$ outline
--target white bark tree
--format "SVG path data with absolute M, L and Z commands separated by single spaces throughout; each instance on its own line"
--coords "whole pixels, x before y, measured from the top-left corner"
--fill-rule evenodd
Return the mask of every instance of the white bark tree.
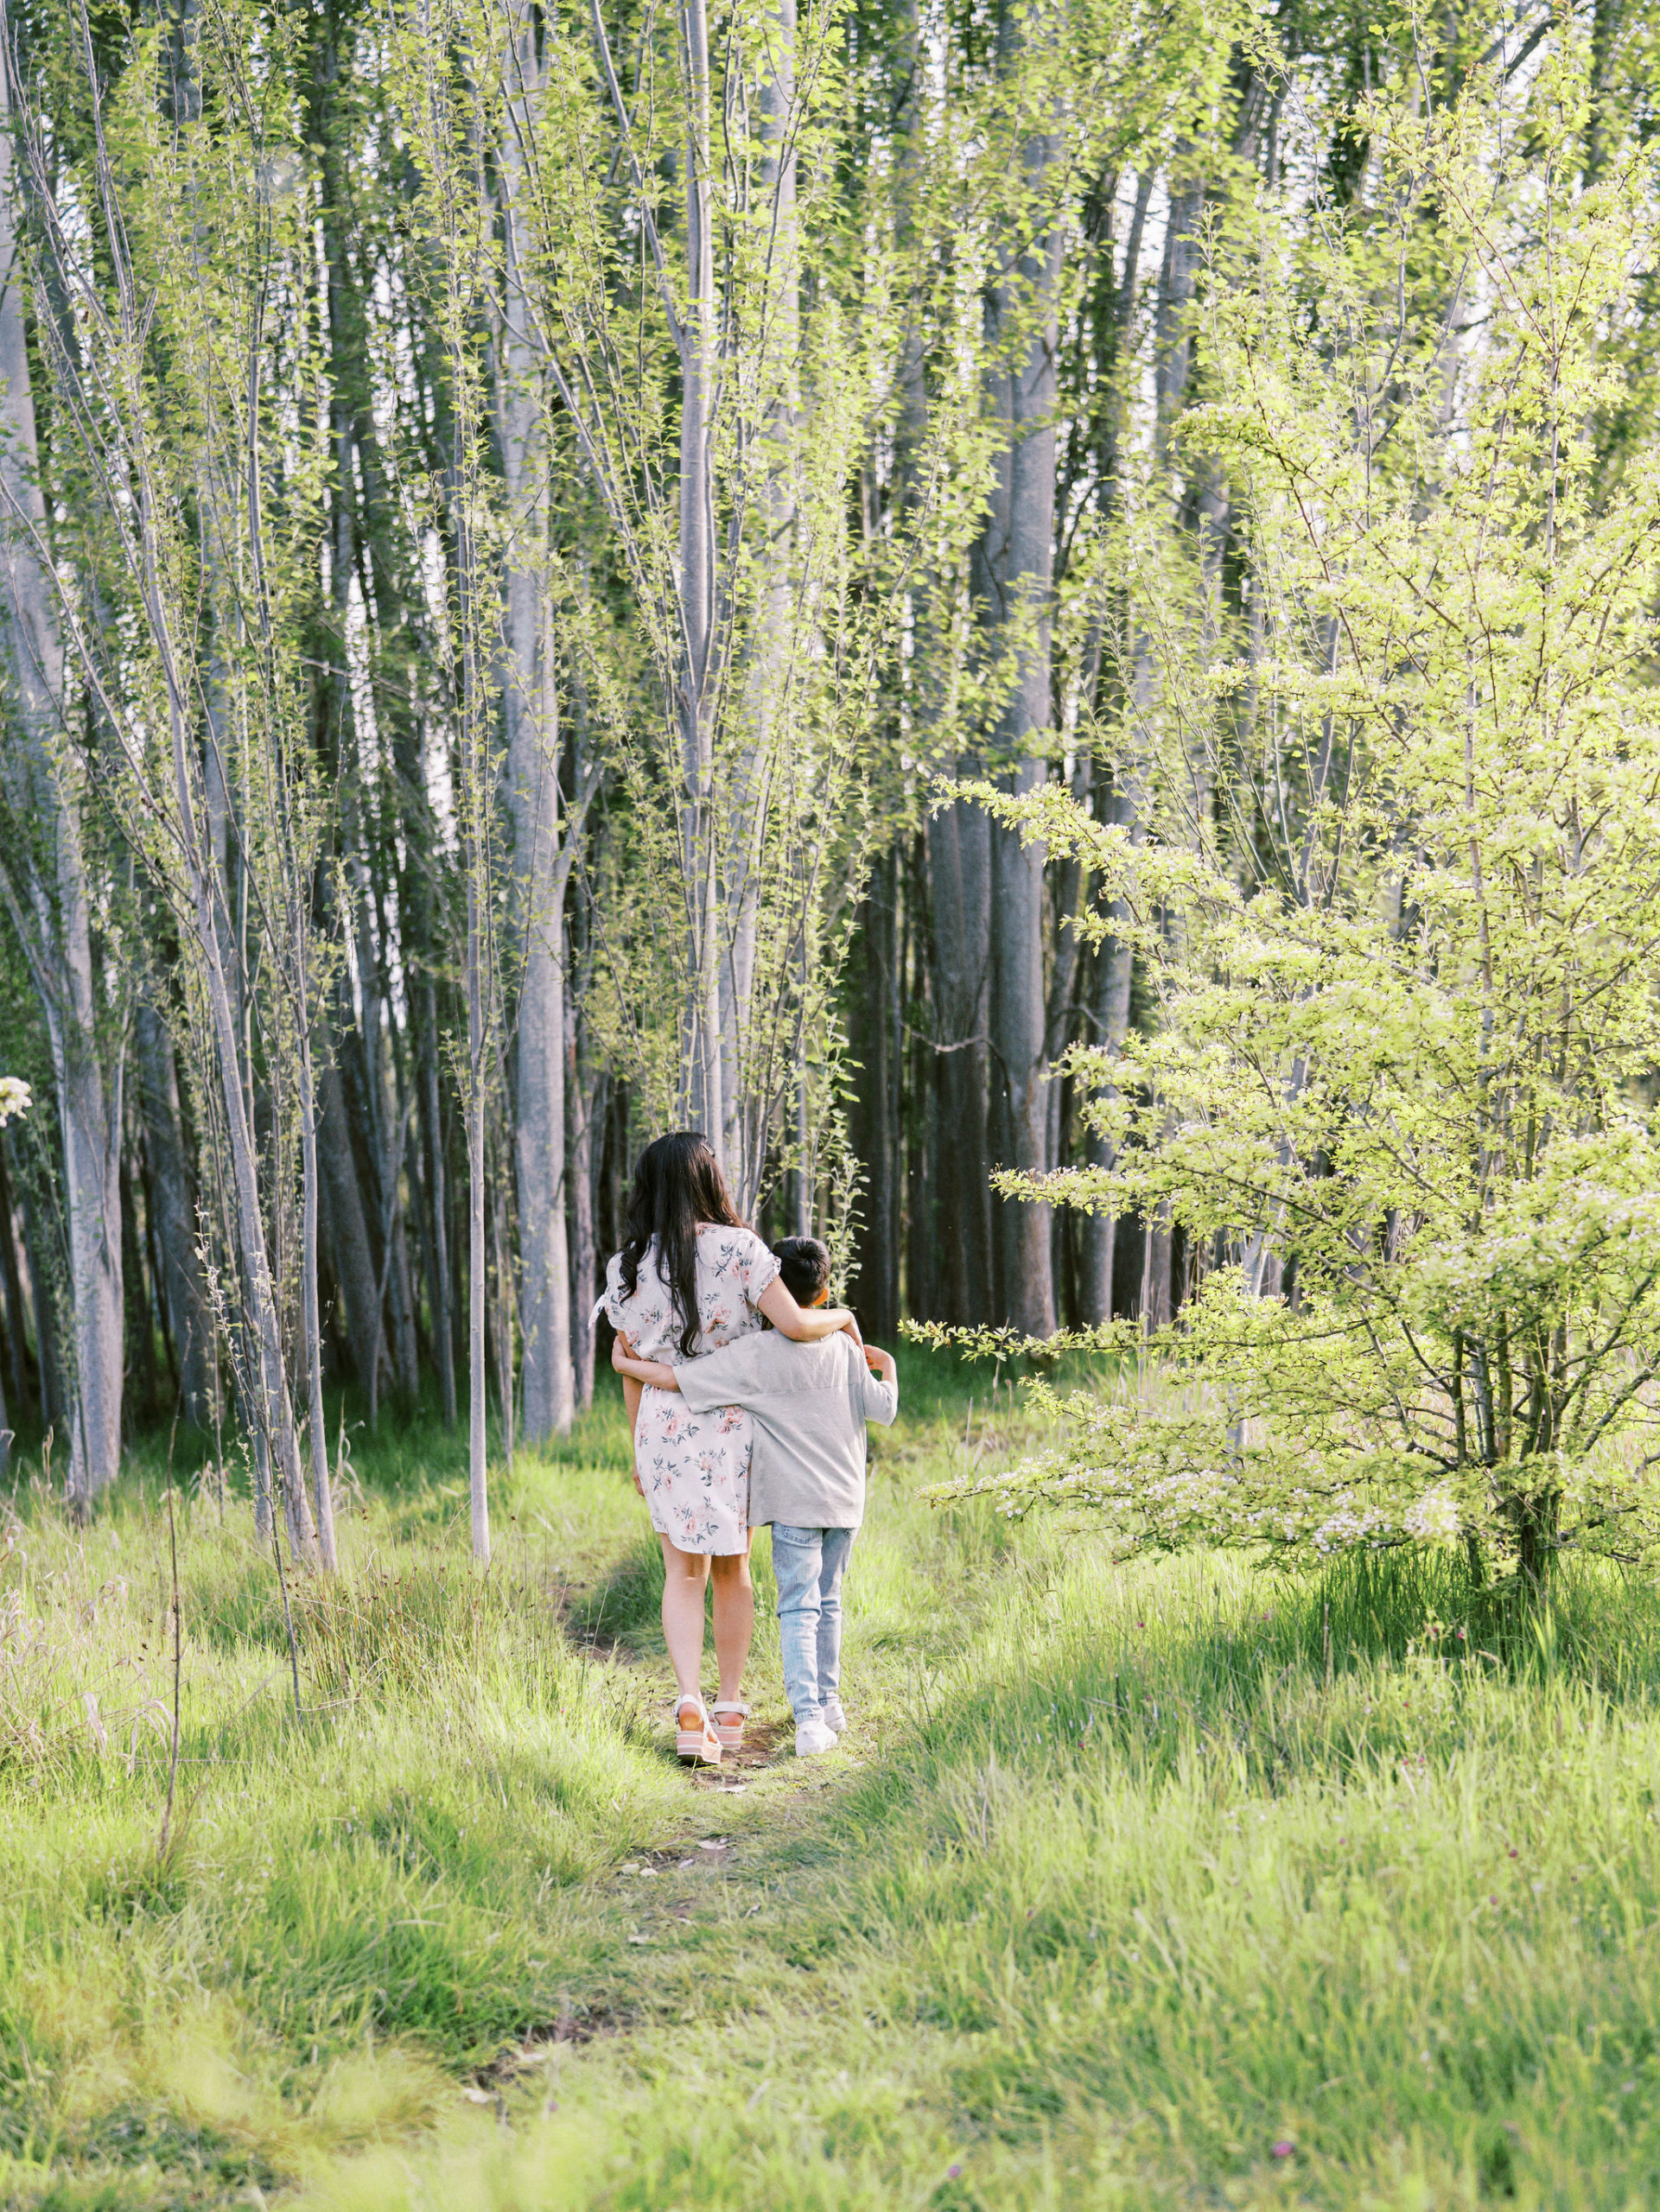
M 523 1434 L 530 1445 L 569 1432 L 575 1411 L 566 1163 L 564 895 L 571 855 L 561 823 L 560 724 L 548 569 L 549 463 L 539 363 L 526 316 L 519 264 L 525 140 L 532 128 L 542 72 L 531 9 L 519 4 L 512 15 L 506 60 L 506 125 L 502 149 L 504 276 L 498 416 L 506 507 L 505 659 L 503 692 L 508 808 L 512 829 L 514 930 L 519 970 L 515 1031 L 514 1147 L 518 1205 Z
M 8 739 L 3 785 L 11 821 L 0 850 L 0 884 L 24 950 L 50 1040 L 60 1111 L 73 1356 L 73 1422 L 68 1443 L 67 1494 L 81 1510 L 115 1478 L 119 1458 L 124 1352 L 119 1171 L 124 1039 L 101 1039 L 93 953 L 92 904 L 80 823 L 83 782 L 67 723 L 80 704 L 67 696 L 59 608 L 39 551 L 47 533 L 26 338 L 26 293 L 19 247 L 19 211 L 10 135 L 10 46 L 5 38 L 0 64 L 0 639 L 3 644 Z

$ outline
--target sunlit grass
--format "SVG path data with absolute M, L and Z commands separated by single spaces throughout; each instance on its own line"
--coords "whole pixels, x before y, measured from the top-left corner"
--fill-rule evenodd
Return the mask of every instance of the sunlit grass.
M 642 1526 L 614 1403 L 552 1460 L 524 1457 L 495 1483 L 499 1556 L 487 1579 L 467 1564 L 460 1442 L 424 1428 L 354 1440 L 338 1590 L 295 1589 L 304 1715 L 296 1719 L 274 1567 L 207 1488 L 185 1508 L 181 1763 L 175 1847 L 158 1856 L 172 1700 L 161 1461 L 83 1533 L 22 1495 L 0 1594 L 0 2202 L 25 2207 L 302 2202 L 345 2207 L 818 2207 L 1264 2204 L 1639 2206 L 1660 2197 L 1660 1609 L 1647 1587 L 1572 1568 L 1534 1618 L 1508 1618 L 1465 1586 L 1455 1558 L 1352 1563 L 1305 1583 L 1214 1558 L 1111 1569 L 1084 1529 L 920 1508 L 914 1491 L 956 1455 L 1014 1449 L 1020 1416 L 956 1374 L 907 1360 L 907 1420 L 878 1443 L 849 1627 L 849 1750 L 825 1762 L 781 1761 L 735 1796 L 693 1788 L 665 1757 L 655 1548 Z M 782 1718 L 765 1541 L 758 1545 L 757 1721 Z

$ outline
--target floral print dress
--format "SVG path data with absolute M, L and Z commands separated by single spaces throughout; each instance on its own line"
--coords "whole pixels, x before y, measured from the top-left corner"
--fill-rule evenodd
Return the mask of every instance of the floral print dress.
M 753 1428 L 747 1411 L 730 1406 L 701 1416 L 690 1414 L 677 1392 L 644 1388 L 634 1438 L 635 1463 L 654 1528 L 683 1552 L 722 1555 L 744 1552 L 747 1545 L 747 1496 Z M 698 1225 L 696 1260 L 697 1355 L 719 1349 L 762 1325 L 755 1304 L 779 1272 L 779 1263 L 759 1236 L 747 1229 L 705 1223 Z M 620 1255 L 610 1258 L 602 1307 L 614 1327 L 629 1338 L 638 1357 L 677 1366 L 686 1360 L 679 1342 L 682 1325 L 668 1285 L 659 1273 L 655 1243 L 642 1257 L 635 1294 L 623 1293 Z

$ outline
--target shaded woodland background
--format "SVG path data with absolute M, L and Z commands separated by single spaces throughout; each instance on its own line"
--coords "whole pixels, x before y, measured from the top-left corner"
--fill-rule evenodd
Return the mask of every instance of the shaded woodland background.
M 1305 3 L 768 6 L 200 5 L 126 13 L 39 3 L 6 10 L 11 132 L 0 308 L 9 717 L 0 785 L 0 1069 L 31 1083 L 35 1104 L 0 1134 L 0 1426 L 38 1440 L 82 1500 L 115 1478 L 123 1438 L 174 1416 L 245 1441 L 262 1511 L 280 1498 L 296 1549 L 330 1556 L 325 1390 L 347 1383 L 371 1427 L 389 1405 L 472 1417 L 480 1482 L 487 1403 L 507 1446 L 563 1431 L 594 1391 L 593 1301 L 639 1144 L 677 1122 L 708 1127 L 757 1226 L 829 1235 L 867 1331 L 890 1338 L 902 1313 L 1026 1332 L 1177 1313 L 1204 1258 L 1168 1219 L 1055 1210 L 995 1196 L 992 1173 L 1108 1162 L 1058 1061 L 1155 1020 L 1142 952 L 1072 929 L 1098 887 L 940 780 L 1064 784 L 1096 820 L 1225 855 L 1241 881 L 1291 887 L 1323 791 L 1302 733 L 1262 772 L 1280 806 L 1251 817 L 1183 741 L 1180 670 L 1273 652 L 1250 567 L 1253 517 L 1183 424 L 1206 393 L 1201 311 L 1218 240 L 1262 193 L 1284 195 L 1310 231 L 1387 212 L 1364 105 L 1383 90 L 1428 117 L 1568 54 L 1589 88 L 1566 155 L 1586 188 L 1651 144 L 1660 61 L 1652 14 L 1635 3 L 1399 15 Z M 1597 432 L 1610 481 L 1652 444 L 1653 274 L 1613 337 L 1627 396 Z M 1418 330 L 1478 330 L 1482 309 L 1439 256 L 1427 213 L 1402 309 Z M 1227 709 L 1241 755 L 1264 744 L 1243 683 Z

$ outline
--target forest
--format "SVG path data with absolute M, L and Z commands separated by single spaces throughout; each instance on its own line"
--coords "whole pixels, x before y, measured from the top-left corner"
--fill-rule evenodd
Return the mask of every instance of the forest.
M 0 2208 L 862 2212 L 1193 2206 L 1631 2208 L 1660 2196 L 1660 2048 L 1653 2029 L 1660 1699 L 1660 14 L 1649 0 L 0 0 Z M 742 1224 L 829 1247 L 830 1295 L 898 1365 L 849 1585 L 845 1732 L 788 1759 L 778 1634 L 754 1638 L 750 1734 L 688 1773 L 664 1732 L 671 1545 L 651 1532 L 601 1294 L 652 1140 L 703 1131 Z M 745 1603 L 783 1621 L 781 1553 L 762 1540 Z
M 1572 925 L 1472 912 L 1459 873 L 1509 886 L 1518 819 L 1644 695 L 1651 571 L 1654 25 L 1637 7 L 1525 20 L 1107 5 L 546 13 L 531 7 L 98 13 L 10 9 L 6 268 L 5 1071 L 35 1102 L 0 1138 L 4 1429 L 50 1439 L 66 1494 L 88 1503 L 115 1478 L 124 1441 L 180 1415 L 244 1463 L 262 1516 L 280 1497 L 298 1554 L 331 1557 L 327 1396 L 469 1421 L 480 1512 L 487 1414 L 505 1452 L 563 1433 L 594 1392 L 593 1300 L 642 1135 L 679 1122 L 709 1129 L 745 1217 L 826 1236 L 866 1326 L 1164 1327 L 1219 1268 L 1273 1293 L 1299 1262 L 1274 1161 L 1336 1159 L 1336 1128 L 1291 1129 L 1315 1090 L 1354 1099 L 1354 1069 L 1313 1084 L 1326 1040 L 1192 1029 L 1203 982 L 1339 1018 L 1381 906 L 1383 962 L 1419 927 L 1461 1021 L 1474 936 L 1490 931 L 1485 1022 L 1549 1039 L 1523 982 Z M 1593 883 L 1591 932 L 1645 928 L 1646 738 L 1629 760 L 1630 841 L 1541 868 Z M 1641 1086 L 1646 1026 L 1591 978 L 1558 1027 Z M 1472 701 L 1468 838 L 1437 786 L 1460 685 Z M 1180 1130 L 1237 1122 L 1231 1200 L 1181 1152 Z M 1340 983 L 1295 982 L 1296 914 L 1352 963 Z M 1282 1086 L 1266 1116 L 1231 1093 L 1217 1055 Z M 1264 950 L 1257 973 L 1218 932 L 1228 901 Z M 1548 761 L 1506 759 L 1515 715 L 1536 715 Z M 1399 1221 L 1401 1192 L 1324 1184 Z M 1519 690 L 1543 651 L 1559 696 Z

